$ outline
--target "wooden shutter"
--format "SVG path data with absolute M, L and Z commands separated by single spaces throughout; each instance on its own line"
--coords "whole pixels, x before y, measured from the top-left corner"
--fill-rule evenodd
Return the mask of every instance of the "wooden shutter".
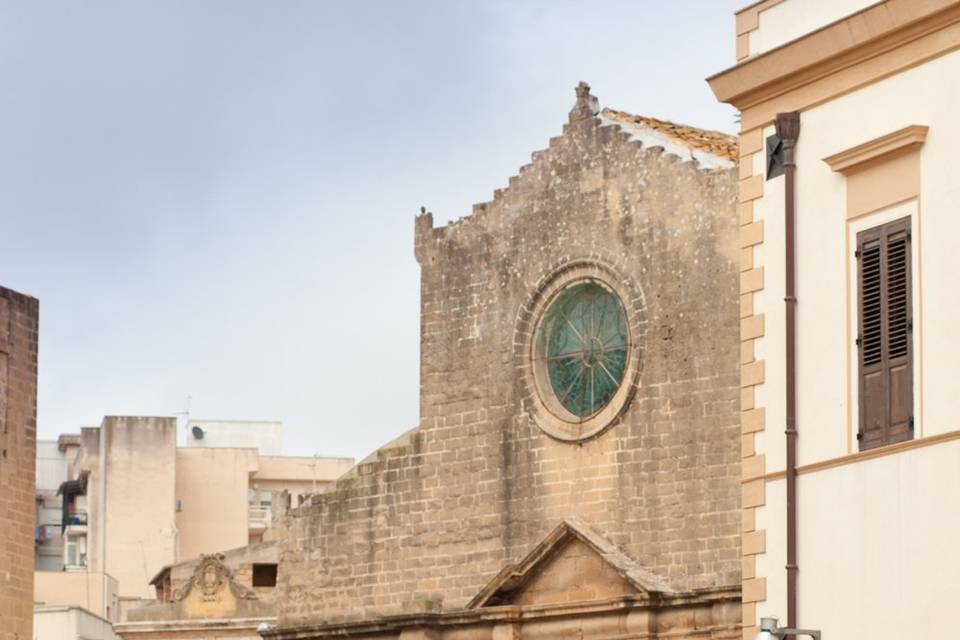
M 859 362 L 860 416 L 858 437 L 861 450 L 912 439 L 913 434 L 912 361 L 911 247 L 910 218 L 904 218 L 859 233 L 857 237 L 857 252 L 859 271 Z

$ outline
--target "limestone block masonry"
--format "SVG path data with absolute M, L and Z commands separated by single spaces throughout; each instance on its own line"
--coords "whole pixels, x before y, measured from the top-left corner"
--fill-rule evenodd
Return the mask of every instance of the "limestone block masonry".
M 738 210 L 740 246 L 741 251 L 739 301 L 740 312 L 741 420 L 742 490 L 742 613 L 743 635 L 745 639 L 755 637 L 756 605 L 766 599 L 766 578 L 757 576 L 757 556 L 766 553 L 766 530 L 756 528 L 756 510 L 765 504 L 766 489 L 763 477 L 766 471 L 766 455 L 757 452 L 755 442 L 758 434 L 762 435 L 766 428 L 766 410 L 756 402 L 757 388 L 765 383 L 766 361 L 757 356 L 757 343 L 765 336 L 765 314 L 756 312 L 755 297 L 764 294 L 764 270 L 760 255 L 764 240 L 764 221 L 755 216 L 754 203 L 764 193 L 764 175 L 756 168 L 762 166 L 763 154 L 762 129 L 757 129 L 741 136 L 739 174 L 740 178 Z
M 33 601 L 33 580 L 35 503 L 36 409 L 39 302 L 35 299 L 0 287 L 0 640 L 28 640 L 32 639 Z
M 600 120 L 581 97 L 568 125 L 487 203 L 476 205 L 472 215 L 437 229 L 429 212 L 416 219 L 416 256 L 421 267 L 421 422 L 414 431 L 378 451 L 327 491 L 291 513 L 281 545 L 279 614 L 280 626 L 462 608 L 502 567 L 516 562 L 567 517 L 584 521 L 639 564 L 681 590 L 739 586 L 741 577 L 739 273 L 740 239 L 736 208 L 738 177 L 736 168 L 707 170 L 656 147 L 644 146 L 620 126 Z M 631 398 L 609 427 L 585 440 L 571 442 L 552 437 L 535 422 L 528 383 L 530 317 L 542 288 L 572 265 L 600 274 L 632 299 L 622 301 L 630 314 L 640 363 Z

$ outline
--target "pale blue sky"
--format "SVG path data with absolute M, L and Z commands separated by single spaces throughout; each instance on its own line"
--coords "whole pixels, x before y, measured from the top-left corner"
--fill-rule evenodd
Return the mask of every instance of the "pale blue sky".
M 602 105 L 731 132 L 736 128 L 733 109 L 716 103 L 702 78 L 733 64 L 733 13 L 745 0 L 423 1 L 84 1 L 7 0 L 0 5 L 0 140 L 0 284 L 41 298 L 39 433 L 43 439 L 98 423 L 104 414 L 172 415 L 192 396 L 193 417 L 284 420 L 287 454 L 363 455 L 418 422 L 419 272 L 413 253 L 413 219 L 421 204 L 433 211 L 438 224 L 469 213 L 472 203 L 487 200 L 564 124 L 578 80 L 590 82 Z

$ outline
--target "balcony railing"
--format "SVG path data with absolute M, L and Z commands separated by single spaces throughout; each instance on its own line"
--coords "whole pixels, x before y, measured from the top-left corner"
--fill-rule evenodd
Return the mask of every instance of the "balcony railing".
M 268 528 L 271 526 L 272 514 L 271 509 L 257 506 L 250 506 L 248 514 L 249 529 L 254 530 L 263 530 Z
M 85 528 L 88 523 L 88 514 L 84 511 L 77 511 L 70 513 L 63 513 L 62 530 L 65 531 L 71 528 L 76 528 L 83 527 Z

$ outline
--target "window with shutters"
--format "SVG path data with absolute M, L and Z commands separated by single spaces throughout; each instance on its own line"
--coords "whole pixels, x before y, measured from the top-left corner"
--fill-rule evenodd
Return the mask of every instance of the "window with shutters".
M 911 245 L 910 218 L 908 217 L 860 232 L 857 237 L 859 332 L 857 343 L 859 348 L 859 429 L 857 437 L 862 450 L 912 439 L 914 424 L 913 415 L 912 346 Z

